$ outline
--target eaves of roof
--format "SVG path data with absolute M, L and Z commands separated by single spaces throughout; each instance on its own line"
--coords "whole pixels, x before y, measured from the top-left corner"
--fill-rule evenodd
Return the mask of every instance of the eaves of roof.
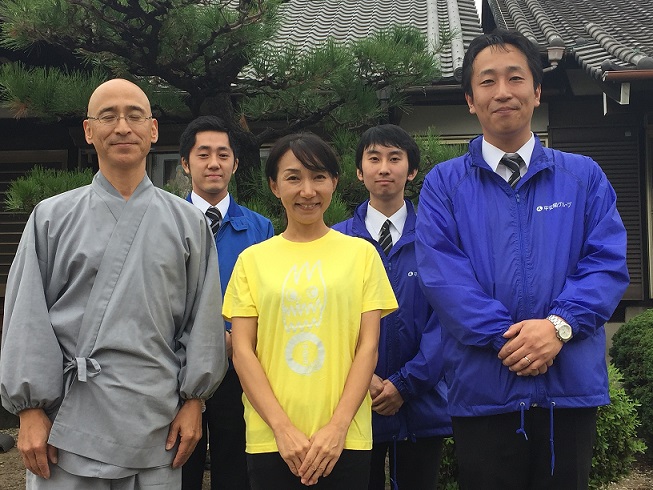
M 460 82 L 461 70 L 464 53 L 472 39 L 482 33 L 480 24 L 473 0 L 291 0 L 280 7 L 280 28 L 273 42 L 280 47 L 291 44 L 302 50 L 310 50 L 330 38 L 343 42 L 351 42 L 366 37 L 375 32 L 398 24 L 412 26 L 423 32 L 434 52 L 439 43 L 441 25 L 447 26 L 456 35 L 452 43 L 436 54 L 440 64 L 441 78 L 433 83 Z
M 579 0 L 569 1 L 547 0 L 487 0 L 497 26 L 507 29 L 516 29 L 536 43 L 545 51 L 557 39 L 561 39 L 565 47 L 565 56 L 572 57 L 579 66 L 598 82 L 627 82 L 635 80 L 653 80 L 653 11 L 650 0 Z

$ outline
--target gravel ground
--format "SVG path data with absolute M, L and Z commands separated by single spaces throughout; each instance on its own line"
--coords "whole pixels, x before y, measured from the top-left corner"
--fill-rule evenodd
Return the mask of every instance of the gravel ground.
M 25 490 L 25 469 L 18 451 L 15 447 L 5 453 L 0 451 L 0 490 Z M 0 429 L 0 433 L 9 434 L 16 440 L 18 431 L 17 429 Z M 208 476 L 208 472 L 206 472 L 202 490 L 210 490 L 210 484 Z
M 18 452 L 15 447 L 5 453 L 0 451 L 0 490 L 23 490 L 25 487 L 25 470 Z M 8 429 L 6 430 L 0 430 L 0 433 L 9 434 L 16 439 L 17 435 L 17 429 Z
M 15 447 L 6 453 L 0 452 L 0 490 L 24 490 L 25 486 L 25 470 L 18 452 Z M 649 459 L 640 458 L 633 468 L 630 474 L 621 481 L 608 486 L 606 490 L 649 490 L 653 489 L 653 461 Z M 9 429 L 7 430 L 0 430 L 1 433 L 9 434 L 15 438 L 17 437 L 17 429 Z M 203 487 L 206 490 L 210 488 L 208 484 L 208 473 L 207 471 Z

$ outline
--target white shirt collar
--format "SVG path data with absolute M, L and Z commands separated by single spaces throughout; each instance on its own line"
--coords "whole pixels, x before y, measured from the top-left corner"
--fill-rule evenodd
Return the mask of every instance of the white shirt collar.
M 501 159 L 505 155 L 505 151 L 500 149 L 489 143 L 483 138 L 482 143 L 482 154 L 483 158 L 493 171 L 499 173 L 503 176 L 504 172 L 507 176 L 506 181 L 509 176 L 510 171 L 503 166 L 498 168 Z M 535 144 L 534 134 L 531 131 L 531 137 L 517 152 L 521 157 L 525 163 L 525 167 L 522 167 L 521 172 L 522 177 L 527 171 L 534 148 Z
M 194 205 L 204 213 L 205 213 L 208 208 L 213 206 L 193 191 L 191 193 L 191 200 Z M 230 195 L 229 193 L 219 202 L 215 206 L 220 212 L 223 218 L 223 220 L 226 215 L 230 204 Z
M 390 232 L 393 243 L 397 243 L 402 234 L 407 217 L 407 207 L 405 201 L 402 207 L 391 216 L 387 217 L 382 213 L 374 208 L 371 204 L 368 204 L 365 220 L 365 225 L 372 238 L 378 241 L 381 228 L 386 220 L 390 220 L 392 224 L 390 227 Z

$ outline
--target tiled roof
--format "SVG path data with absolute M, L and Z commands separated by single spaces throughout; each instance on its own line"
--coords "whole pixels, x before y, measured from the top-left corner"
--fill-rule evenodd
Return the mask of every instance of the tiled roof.
M 459 34 L 454 40 L 439 56 L 442 78 L 437 82 L 458 82 L 465 49 L 473 38 L 482 33 L 478 17 L 473 0 L 292 0 L 281 6 L 281 25 L 274 42 L 280 46 L 293 44 L 301 49 L 310 49 L 325 41 L 329 37 L 345 42 L 357 40 L 365 37 L 378 30 L 398 24 L 415 26 L 426 35 L 431 47 L 438 46 L 439 26 L 443 24 Z
M 571 55 L 582 68 L 597 80 L 603 80 L 605 72 L 617 70 L 653 70 L 653 3 L 649 0 L 487 0 L 498 28 L 516 29 L 545 48 L 558 36 L 565 43 L 567 56 Z

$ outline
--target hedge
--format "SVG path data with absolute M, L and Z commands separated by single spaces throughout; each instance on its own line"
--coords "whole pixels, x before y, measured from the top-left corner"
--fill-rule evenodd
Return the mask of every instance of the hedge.
M 624 324 L 614 335 L 612 340 L 613 344 L 610 351 L 613 362 L 622 372 L 624 381 L 624 386 L 628 394 L 639 402 L 638 412 L 641 423 L 640 436 L 645 440 L 649 447 L 653 447 L 653 309 L 649 309 Z

